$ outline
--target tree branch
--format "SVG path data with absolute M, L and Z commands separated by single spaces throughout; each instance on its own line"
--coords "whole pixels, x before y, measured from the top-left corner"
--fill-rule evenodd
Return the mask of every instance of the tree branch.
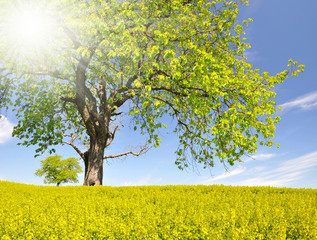
M 183 125 L 187 130 L 189 132 L 192 134 L 193 134 L 192 130 L 190 130 L 188 124 L 187 124 L 181 120 L 179 116 L 180 112 L 180 111 L 173 106 L 173 104 L 166 100 L 162 98 L 158 97 L 153 97 L 153 98 L 163 102 L 168 105 L 170 106 L 170 107 L 174 112 L 174 114 L 176 117 L 179 125 Z
M 76 99 L 74 98 L 64 97 L 59 98 L 65 102 L 65 103 L 68 102 L 72 103 L 76 103 Z
M 141 150 L 137 153 L 130 151 L 114 155 L 112 155 L 104 156 L 104 159 L 112 158 L 116 158 L 129 155 L 138 156 L 139 156 L 146 153 L 151 147 L 147 147 L 147 145 L 145 145 L 140 149 Z
M 124 92 L 132 89 L 132 85 L 133 83 L 138 77 L 139 76 L 135 75 L 128 79 L 126 86 L 125 84 L 125 87 L 120 88 L 114 91 L 110 94 L 109 99 L 114 99 L 118 93 L 119 94 L 120 94 Z
M 69 28 L 65 23 L 61 23 L 63 29 L 65 33 L 70 39 L 72 42 L 76 50 L 77 49 L 82 45 L 79 41 L 78 41 L 76 36 L 74 32 L 70 29 Z
M 114 130 L 113 131 L 113 132 L 109 130 L 111 136 L 110 137 L 110 138 L 106 144 L 106 147 L 108 147 L 114 139 L 116 131 L 120 128 L 117 126 L 116 126 Z
M 23 72 L 23 75 L 26 74 L 42 76 L 48 76 L 56 78 L 65 80 L 65 79 L 69 80 L 69 79 L 71 75 L 72 74 L 67 74 L 64 76 L 59 72 L 56 70 L 52 71 L 35 72 L 27 71 Z
M 62 141 L 62 142 L 71 146 L 74 148 L 76 152 L 80 155 L 82 159 L 85 159 L 85 156 L 73 142 L 74 142 L 74 140 L 79 136 L 77 135 L 75 136 L 73 136 L 70 142 Z

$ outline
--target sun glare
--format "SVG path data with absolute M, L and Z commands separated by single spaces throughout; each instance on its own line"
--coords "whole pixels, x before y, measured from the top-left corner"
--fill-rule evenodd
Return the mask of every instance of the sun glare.
M 48 19 L 40 13 L 36 13 L 32 14 L 27 12 L 15 17 L 12 22 L 11 29 L 11 36 L 12 40 L 18 44 L 26 45 L 30 46 L 40 44 L 49 39 L 49 28 L 50 28 Z
M 43 51 L 54 41 L 54 37 L 56 37 L 57 31 L 57 21 L 48 13 L 52 13 L 48 9 L 38 4 L 29 4 L 29 1 L 18 1 L 18 4 L 7 5 L 4 16 L 1 17 L 1 39 L 5 45 L 17 54 L 26 54 Z

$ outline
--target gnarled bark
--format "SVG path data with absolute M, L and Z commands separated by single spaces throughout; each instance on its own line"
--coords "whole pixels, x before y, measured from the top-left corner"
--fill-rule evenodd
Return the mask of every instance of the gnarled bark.
M 84 161 L 85 165 L 85 174 L 84 185 L 89 186 L 102 185 L 103 173 L 103 159 L 105 146 L 103 140 L 98 140 L 100 141 L 94 140 L 96 141 L 91 141 L 90 145 L 90 149 L 86 152 Z

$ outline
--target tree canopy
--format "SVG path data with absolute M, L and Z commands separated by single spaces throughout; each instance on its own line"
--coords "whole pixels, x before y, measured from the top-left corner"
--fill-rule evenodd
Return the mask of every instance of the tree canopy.
M 40 176 L 44 176 L 44 183 L 56 183 L 58 187 L 61 183 L 75 182 L 78 183 L 78 174 L 82 172 L 82 169 L 78 162 L 78 159 L 74 158 L 73 157 L 62 160 L 62 156 L 58 155 L 54 155 L 56 156 L 50 156 L 46 158 L 47 159 L 41 161 L 41 168 L 37 170 L 36 169 L 35 175 Z
M 43 35 L 41 44 L 21 44 L 17 40 L 13 46 L 5 26 L 10 23 L 8 14 L 1 14 L 0 23 L 3 29 L 0 37 L 1 91 L 6 91 L 2 103 L 12 100 L 19 120 L 18 124 L 14 129 L 13 135 L 23 140 L 22 144 L 27 146 L 34 145 L 38 146 L 36 152 L 40 154 L 47 150 L 54 151 L 54 145 L 67 144 L 73 147 L 85 162 L 85 185 L 102 185 L 102 166 L 104 159 L 130 155 L 139 155 L 147 151 L 151 145 L 160 146 L 159 130 L 166 127 L 164 120 L 168 115 L 176 120 L 174 131 L 179 136 L 179 146 L 176 150 L 177 157 L 175 162 L 181 170 L 191 162 L 201 163 L 205 167 L 213 167 L 217 158 L 223 163 L 232 165 L 244 155 L 256 152 L 258 144 L 272 147 L 276 123 L 279 121 L 279 116 L 273 116 L 277 109 L 274 99 L 276 94 L 274 87 L 291 75 L 296 75 L 305 67 L 290 59 L 288 68 L 274 76 L 253 67 L 247 60 L 243 52 L 251 46 L 246 42 L 245 34 L 243 29 L 251 19 L 238 22 L 239 4 L 249 4 L 244 0 L 218 0 L 214 1 L 202 0 L 131 0 L 127 1 L 113 0 L 50 0 L 38 5 L 51 17 L 47 24 L 50 30 Z M 126 109 L 133 118 L 134 129 L 148 136 L 148 143 L 137 152 L 132 151 L 105 156 L 104 151 L 112 142 L 119 127 L 116 120 Z M 8 8 L 8 3 L 4 2 L 0 4 L 1 12 Z M 77 144 L 80 139 L 87 148 Z M 22 3 L 16 0 L 9 3 Z

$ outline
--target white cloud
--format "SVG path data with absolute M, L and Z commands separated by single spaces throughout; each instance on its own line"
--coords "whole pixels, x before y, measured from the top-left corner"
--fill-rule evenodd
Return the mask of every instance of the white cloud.
M 272 170 L 262 171 L 266 169 L 261 168 L 254 172 L 253 170 L 252 175 L 256 175 L 255 177 L 251 177 L 244 180 L 238 181 L 234 183 L 234 185 L 255 186 L 272 186 L 279 187 L 286 186 L 290 183 L 299 180 L 304 176 L 306 172 L 317 166 L 317 151 L 302 156 L 297 158 L 288 160 L 281 163 L 280 166 Z
M 0 119 L 0 144 L 4 143 L 11 139 L 12 138 L 11 134 L 12 136 L 13 127 L 14 127 L 13 123 L 10 122 L 6 117 L 2 116 Z
M 251 157 L 257 160 L 266 160 L 272 158 L 276 156 L 276 154 L 258 154 L 254 155 Z
M 227 185 L 252 186 L 263 186 L 286 187 L 290 185 L 290 184 L 301 180 L 306 174 L 309 171 L 316 169 L 317 165 L 317 151 L 296 158 L 287 160 L 282 162 L 272 169 L 272 167 L 267 165 L 259 166 L 254 167 L 249 169 L 240 166 L 230 172 L 211 178 L 210 177 L 200 182 L 200 184 L 213 184 L 218 183 Z M 258 159 L 266 159 L 276 156 L 273 154 L 258 154 Z M 239 174 L 238 178 L 235 177 Z
M 293 159 L 283 162 L 280 167 L 274 170 L 273 172 L 280 173 L 288 173 L 301 171 L 306 170 L 304 171 L 308 170 L 313 167 L 317 166 L 317 151 L 309 154 L 307 154 L 298 158 Z
M 299 97 L 294 100 L 287 102 L 279 106 L 283 109 L 281 110 L 287 110 L 295 108 L 298 108 L 302 110 L 310 110 L 317 109 L 317 91 L 310 93 Z
M 250 178 L 245 180 L 239 181 L 232 185 L 247 186 L 267 186 L 280 187 L 285 186 L 290 182 L 296 180 L 296 178 L 280 179 L 282 178 L 277 179 L 273 179 L 260 177 L 253 177 L 255 178 Z
M 152 175 L 150 174 L 148 174 L 144 176 L 135 181 L 130 181 L 126 182 L 125 181 L 123 185 L 126 186 L 138 186 L 149 185 L 150 183 L 150 179 L 151 181 Z
M 260 60 L 261 60 L 261 58 L 259 54 L 257 53 L 259 52 L 248 50 L 244 52 L 245 57 L 247 58 L 247 62 L 252 63 L 256 62 Z
M 260 154 L 252 155 L 248 158 L 249 159 L 242 161 L 246 163 L 247 162 L 249 162 L 253 160 L 267 160 L 272 158 L 276 156 L 276 154 L 262 154 L 264 153 Z
M 215 182 L 216 181 L 225 179 L 230 178 L 234 176 L 238 175 L 244 172 L 245 171 L 245 167 L 237 167 L 237 168 L 229 172 L 226 172 L 218 176 L 209 178 L 201 182 L 201 184 L 211 184 Z

